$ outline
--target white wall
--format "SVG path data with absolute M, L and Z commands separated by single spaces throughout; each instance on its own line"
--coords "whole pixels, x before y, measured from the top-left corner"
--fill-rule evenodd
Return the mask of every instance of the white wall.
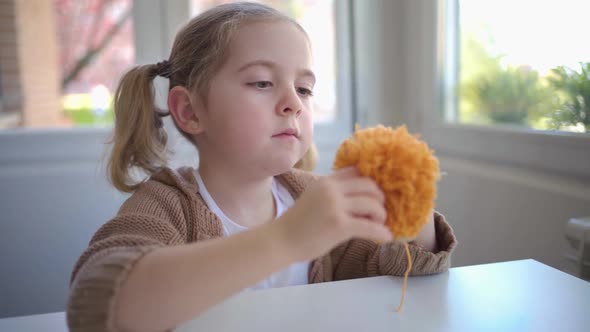
M 75 132 L 58 137 L 49 133 L 37 132 L 10 133 L 1 132 L 0 139 L 0 318 L 5 317 L 64 310 L 69 286 L 69 275 L 76 260 L 97 228 L 115 214 L 124 197 L 109 187 L 99 166 L 106 134 L 99 132 L 88 132 L 82 140 Z M 59 146 L 65 151 L 78 151 L 78 155 L 52 153 L 40 148 L 40 140 Z M 27 151 L 18 150 L 14 147 L 26 147 Z M 81 152 L 76 146 L 86 146 Z
M 563 176 L 514 167 L 509 167 L 489 162 L 472 161 L 450 157 L 443 154 L 439 155 L 442 170 L 447 173 L 442 178 L 439 188 L 439 196 L 437 206 L 452 223 L 460 244 L 453 258 L 453 265 L 458 266 L 517 259 L 532 258 L 562 270 L 568 267 L 562 255 L 566 247 L 564 235 L 564 227 L 569 218 L 590 215 L 590 187 L 587 181 L 573 177 Z

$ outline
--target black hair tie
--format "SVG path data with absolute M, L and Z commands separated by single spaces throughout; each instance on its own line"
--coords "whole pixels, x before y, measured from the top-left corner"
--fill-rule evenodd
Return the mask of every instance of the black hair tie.
M 157 63 L 156 66 L 156 74 L 159 76 L 170 79 L 171 73 L 171 64 L 168 60 L 164 60 L 162 61 Z

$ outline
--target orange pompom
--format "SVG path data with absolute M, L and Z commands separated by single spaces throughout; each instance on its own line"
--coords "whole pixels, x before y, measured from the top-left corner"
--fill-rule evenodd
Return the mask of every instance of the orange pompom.
M 334 163 L 334 170 L 350 166 L 356 166 L 362 175 L 370 177 L 378 184 L 386 195 L 387 224 L 397 240 L 406 242 L 414 239 L 427 221 L 433 209 L 436 196 L 436 183 L 439 179 L 439 163 L 425 142 L 408 133 L 406 127 L 402 126 L 395 129 L 379 126 L 362 130 L 356 129 L 354 134 L 339 146 Z

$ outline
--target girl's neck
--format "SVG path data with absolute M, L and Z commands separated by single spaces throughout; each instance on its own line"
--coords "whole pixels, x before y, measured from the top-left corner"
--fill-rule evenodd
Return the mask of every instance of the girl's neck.
M 241 173 L 233 169 L 226 169 L 201 162 L 199 168 L 199 173 L 210 195 L 224 214 L 234 222 L 246 227 L 251 227 L 259 225 L 271 220 L 276 216 L 276 208 L 272 191 L 272 177 L 260 179 L 247 178 Z

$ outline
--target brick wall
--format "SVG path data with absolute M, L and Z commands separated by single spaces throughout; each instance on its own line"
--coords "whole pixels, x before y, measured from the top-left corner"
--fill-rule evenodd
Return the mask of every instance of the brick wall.
M 20 74 L 18 62 L 18 54 L 16 28 L 16 17 L 14 0 L 0 0 L 0 90 L 1 96 L 0 127 L 11 127 L 19 124 L 21 120 L 20 113 L 23 103 L 22 99 L 20 79 Z
M 60 80 L 56 31 L 54 15 L 53 2 L 45 0 L 0 0 L 0 75 L 2 87 L 2 115 L 0 119 L 0 126 L 6 127 L 11 126 L 56 126 L 61 118 L 60 93 Z

